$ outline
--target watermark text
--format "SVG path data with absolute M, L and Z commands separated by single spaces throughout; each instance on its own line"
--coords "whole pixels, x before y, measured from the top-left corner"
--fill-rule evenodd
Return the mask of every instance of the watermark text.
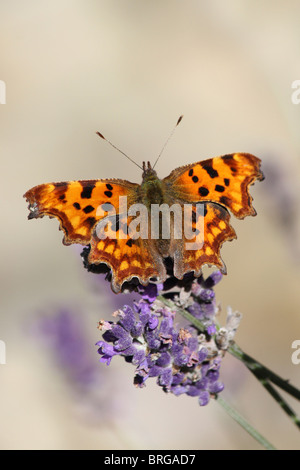
M 6 104 L 6 83 L 2 80 L 0 80 L 0 104 Z
M 296 350 L 292 353 L 291 358 L 293 364 L 296 365 L 300 364 L 300 340 L 294 340 L 291 346 L 291 347 Z
M 188 250 L 198 250 L 202 248 L 204 241 L 204 228 L 205 206 L 203 203 L 187 204 L 182 205 L 177 203 L 170 205 L 165 203 L 161 204 L 151 204 L 150 208 L 141 203 L 132 204 L 128 207 L 126 196 L 120 196 L 117 211 L 113 204 L 107 203 L 101 205 L 97 207 L 96 215 L 100 220 L 96 227 L 96 235 L 101 241 L 107 238 L 116 239 L 127 239 L 128 237 L 134 240 L 139 238 L 157 240 L 186 240 L 185 247 Z
M 296 90 L 292 93 L 291 98 L 293 104 L 299 104 L 300 102 L 300 80 L 294 80 L 291 85 L 293 89 L 295 89 Z
M 6 345 L 4 341 L 2 340 L 0 340 L 0 364 L 4 365 L 5 363 L 6 365 Z

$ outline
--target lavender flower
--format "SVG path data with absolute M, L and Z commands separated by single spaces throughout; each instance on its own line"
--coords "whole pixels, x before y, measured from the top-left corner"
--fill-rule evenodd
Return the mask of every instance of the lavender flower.
M 35 319 L 31 328 L 31 332 L 37 340 L 42 341 L 43 347 L 48 349 L 51 354 L 55 364 L 66 381 L 72 402 L 75 403 L 75 414 L 79 413 L 79 418 L 92 422 L 99 423 L 99 419 L 111 420 L 116 413 L 120 414 L 119 396 L 112 377 L 110 377 L 112 371 L 103 371 L 99 375 L 99 368 L 89 346 L 89 335 L 86 326 L 86 317 L 73 309 L 63 307 L 50 313 L 46 312 Z M 111 359 L 111 353 L 109 349 L 113 345 L 107 344 L 108 355 Z
M 219 370 L 226 346 L 232 340 L 233 334 L 226 336 L 227 329 L 223 328 L 221 336 L 223 346 L 219 346 L 214 337 L 217 331 L 215 316 L 218 310 L 213 289 L 214 285 L 221 280 L 222 276 L 220 272 L 216 271 L 205 280 L 201 277 L 193 282 L 188 278 L 189 287 L 183 284 L 179 290 L 165 293 L 163 285 L 150 284 L 147 288 L 139 288 L 142 298 L 131 307 L 127 305 L 113 315 L 120 318 L 115 322 L 100 321 L 99 329 L 103 331 L 103 339 L 97 343 L 100 361 L 109 365 L 114 356 L 122 356 L 135 366 L 134 384 L 138 387 L 144 387 L 147 379 L 156 376 L 158 385 L 162 387 L 165 392 L 170 392 L 176 395 L 186 394 L 197 398 L 201 406 L 208 404 L 210 398 L 223 390 L 224 386 L 219 379 Z M 181 327 L 175 323 L 176 306 L 182 307 L 182 301 L 189 312 L 202 322 L 205 331 L 200 332 L 192 325 Z M 157 297 L 160 292 L 172 298 L 175 303 L 173 309 L 163 304 Z M 238 325 L 234 323 L 235 330 Z
M 73 312 L 67 309 L 60 309 L 53 316 L 47 315 L 40 317 L 36 324 L 39 334 L 42 335 L 43 341 L 49 344 L 55 353 L 55 356 L 64 370 L 68 372 L 69 379 L 79 387 L 85 388 L 91 384 L 97 382 L 97 376 L 95 368 L 90 356 L 87 346 L 87 335 L 85 334 L 83 321 Z

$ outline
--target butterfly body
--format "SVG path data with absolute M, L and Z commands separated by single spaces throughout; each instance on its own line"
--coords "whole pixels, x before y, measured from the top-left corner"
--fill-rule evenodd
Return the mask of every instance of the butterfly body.
M 166 279 L 166 270 L 163 259 L 170 256 L 174 261 L 174 275 L 181 279 L 185 273 L 193 271 L 196 277 L 201 274 L 201 269 L 204 264 L 215 265 L 225 272 L 225 266 L 220 256 L 220 248 L 224 241 L 237 237 L 229 222 L 230 218 L 229 210 L 238 218 L 256 214 L 248 188 L 256 179 L 263 180 L 259 158 L 249 154 L 237 153 L 206 160 L 175 169 L 165 179 L 159 179 L 151 164 L 144 165 L 141 185 L 118 179 L 90 180 L 43 184 L 35 187 L 26 192 L 24 196 L 29 202 L 29 219 L 42 217 L 46 215 L 57 218 L 64 233 L 64 244 L 78 243 L 90 247 L 88 262 L 92 265 L 105 264 L 112 270 L 112 288 L 114 292 L 120 292 L 124 282 L 136 277 L 141 284 L 145 285 L 154 277 L 161 282 Z M 183 214 L 187 206 L 190 206 L 190 227 L 195 236 L 195 240 L 201 239 L 200 249 L 188 249 L 193 240 L 186 235 Z M 132 211 L 135 206 L 140 206 L 140 223 L 144 228 L 142 235 L 136 237 L 134 231 L 130 230 L 137 220 Z M 158 208 L 173 209 L 159 212 L 159 225 L 154 227 L 153 211 Z M 105 223 L 105 239 L 99 237 L 99 226 Z M 168 236 L 164 236 L 163 224 L 171 221 Z M 182 237 L 175 237 L 182 230 Z M 199 205 L 201 209 L 201 214 L 196 209 Z
M 143 180 L 141 186 L 141 197 L 140 202 L 144 204 L 150 210 L 152 204 L 161 204 L 165 202 L 166 196 L 166 192 L 162 180 L 159 179 L 156 172 L 151 167 L 148 161 L 148 169 L 144 169 L 143 174 Z

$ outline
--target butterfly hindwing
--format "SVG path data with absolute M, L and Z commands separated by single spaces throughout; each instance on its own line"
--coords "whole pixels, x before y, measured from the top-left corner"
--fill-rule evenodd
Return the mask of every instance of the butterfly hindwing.
M 140 283 L 144 285 L 148 284 L 150 278 L 157 278 L 164 281 L 166 275 L 166 271 L 162 259 L 154 249 L 151 240 L 140 238 L 134 239 L 129 235 L 128 226 L 133 218 L 120 216 L 117 221 L 117 225 L 114 221 L 108 223 L 105 229 L 106 238 L 102 239 L 96 226 L 91 239 L 91 249 L 88 258 L 88 263 L 93 264 L 106 263 L 113 271 L 112 288 L 115 293 L 120 291 L 123 283 L 136 277 Z
M 185 230 L 182 240 L 173 240 L 171 243 L 171 254 L 174 259 L 174 273 L 175 277 L 182 278 L 184 274 L 193 271 L 196 277 L 201 274 L 201 269 L 205 264 L 219 267 L 223 273 L 226 273 L 226 268 L 220 256 L 220 250 L 222 245 L 226 240 L 230 241 L 236 238 L 236 234 L 230 223 L 230 215 L 228 211 L 219 204 L 209 203 L 201 203 L 193 206 L 192 219 L 191 225 L 194 236 L 187 238 Z

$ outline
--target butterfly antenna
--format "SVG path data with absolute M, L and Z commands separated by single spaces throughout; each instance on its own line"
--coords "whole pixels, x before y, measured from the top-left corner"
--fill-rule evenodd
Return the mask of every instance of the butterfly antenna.
M 155 162 L 153 166 L 153 170 L 154 169 L 157 163 L 163 152 L 169 141 L 173 135 L 175 131 L 175 130 L 181 121 L 183 117 L 183 115 L 181 115 L 178 119 L 176 124 L 171 132 L 162 149 Z
M 132 159 L 130 157 L 117 147 L 111 142 L 106 138 L 99 132 L 96 132 L 97 135 L 107 142 L 115 149 L 125 156 L 128 159 L 142 170 L 144 169 Z

